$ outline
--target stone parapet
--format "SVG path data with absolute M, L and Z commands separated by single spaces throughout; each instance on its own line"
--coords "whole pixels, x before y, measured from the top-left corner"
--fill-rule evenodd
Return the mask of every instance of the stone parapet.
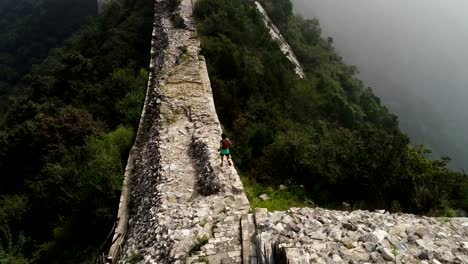
M 156 133 L 149 125 L 159 114 L 159 110 L 155 107 L 157 94 L 156 96 L 154 87 L 157 87 L 160 77 L 165 54 L 164 50 L 167 48 L 168 42 L 167 36 L 162 26 L 162 20 L 163 14 L 155 11 L 151 44 L 151 55 L 147 88 L 145 99 L 134 144 L 129 154 L 126 166 L 122 188 L 116 225 L 110 249 L 108 255 L 110 262 L 114 263 L 119 258 L 123 243 L 126 238 L 130 213 L 129 208 L 132 197 L 131 193 L 132 187 L 138 185 L 141 174 L 155 174 L 155 164 L 159 158 L 153 141 L 148 142 L 148 137 L 152 134 Z M 159 2 L 155 2 L 155 10 L 163 9 L 163 3 Z M 154 152 L 151 156 L 147 157 L 148 152 Z M 149 167 L 144 168 L 145 164 Z

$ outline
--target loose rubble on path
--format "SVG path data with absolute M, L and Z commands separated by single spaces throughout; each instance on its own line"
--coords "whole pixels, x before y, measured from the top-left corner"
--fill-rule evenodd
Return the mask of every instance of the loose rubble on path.
M 264 209 L 257 209 L 255 215 L 258 245 L 264 260 L 286 257 L 291 263 L 457 263 L 468 263 L 468 219 L 419 217 L 411 214 L 390 214 L 383 211 L 374 213 L 366 211 L 335 211 L 318 208 L 292 208 L 285 212 L 268 212 Z

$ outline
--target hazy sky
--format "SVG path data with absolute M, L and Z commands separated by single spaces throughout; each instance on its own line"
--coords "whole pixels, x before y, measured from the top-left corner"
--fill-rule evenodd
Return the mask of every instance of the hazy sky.
M 333 37 L 335 46 L 347 63 L 356 65 L 360 71 L 360 77 L 399 118 L 402 130 L 410 135 L 413 143 L 422 143 L 433 149 L 436 156 L 447 155 L 452 158 L 451 168 L 468 168 L 468 0 L 292 0 L 297 12 L 308 18 L 316 17 L 320 19 L 324 35 Z

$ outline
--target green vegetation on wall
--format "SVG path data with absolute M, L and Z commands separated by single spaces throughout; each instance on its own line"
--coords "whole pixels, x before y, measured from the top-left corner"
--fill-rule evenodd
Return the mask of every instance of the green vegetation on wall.
M 307 196 L 316 203 L 332 207 L 339 206 L 343 201 L 365 208 L 390 208 L 411 212 L 434 215 L 454 214 L 453 208 L 468 210 L 468 179 L 466 175 L 448 170 L 446 166 L 448 159 L 430 161 L 423 156 L 426 150 L 409 145 L 409 138 L 399 130 L 397 117 L 393 115 L 381 104 L 379 99 L 355 77 L 356 67 L 346 65 L 334 50 L 331 39 L 322 39 L 318 20 L 307 20 L 291 14 L 292 8 L 290 0 L 265 0 L 261 1 L 293 49 L 304 68 L 307 77 L 301 79 L 294 74 L 293 66 L 280 51 L 277 43 L 272 41 L 252 1 L 244 0 L 199 0 L 196 6 L 195 13 L 198 31 L 202 39 L 202 49 L 207 61 L 215 98 L 216 107 L 222 122 L 234 144 L 233 154 L 238 167 L 245 177 L 251 199 L 258 188 L 249 186 L 275 186 L 290 181 L 298 185 L 304 185 Z
M 146 89 L 153 16 L 153 2 L 149 0 L 116 0 L 98 17 L 88 22 L 66 42 L 62 48 L 52 50 L 44 61 L 33 66 L 16 87 L 10 86 L 9 90 L 13 91 L 0 114 L 0 263 L 93 263 L 100 251 L 106 250 L 106 240 L 116 219 L 124 170 L 139 119 Z M 50 25 L 62 24 L 62 17 L 48 16 Z M 0 39 L 5 40 L 9 36 L 1 35 Z M 26 38 L 16 41 L 30 41 Z M 14 59 L 21 60 L 21 54 Z M 54 12 L 49 8 L 44 12 Z

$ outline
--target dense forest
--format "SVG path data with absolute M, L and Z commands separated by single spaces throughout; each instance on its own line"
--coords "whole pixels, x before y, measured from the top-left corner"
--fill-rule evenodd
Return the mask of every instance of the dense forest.
M 1 2 L 1 82 L 3 94 L 8 94 L 0 111 L 0 263 L 93 263 L 103 247 L 115 221 L 125 164 L 140 114 L 146 88 L 153 15 L 153 2 L 149 0 L 128 0 L 116 1 L 105 9 L 99 17 L 84 19 L 91 14 L 95 15 L 95 1 L 73 1 L 47 0 L 41 1 L 18 0 Z M 69 37 L 78 27 L 80 23 L 84 23 L 79 30 Z M 61 48 L 51 49 L 63 43 Z
M 0 3 L 0 57 L 0 135 L 0 263 L 93 263 L 105 246 L 117 212 L 124 167 L 133 139 L 144 98 L 147 77 L 153 14 L 153 0 L 117 0 L 107 7 L 101 15 L 84 22 L 86 16 L 95 11 L 94 2 L 47 0 L 42 1 L 8 0 Z M 262 0 L 263 4 L 290 44 L 305 69 L 306 77 L 302 80 L 294 73 L 293 66 L 280 51 L 277 43 L 272 40 L 251 0 L 198 0 L 195 11 L 203 52 L 207 59 L 217 110 L 225 129 L 234 143 L 233 154 L 236 165 L 243 176 L 253 206 L 260 191 L 275 191 L 277 184 L 287 184 L 291 200 L 299 204 L 307 198 L 322 206 L 335 207 L 344 201 L 361 208 L 379 208 L 433 215 L 455 215 L 458 209 L 468 210 L 468 176 L 447 169 L 448 158 L 433 160 L 425 159 L 426 148 L 409 145 L 408 137 L 399 131 L 397 118 L 381 105 L 378 98 L 355 77 L 356 68 L 345 64 L 333 48 L 331 39 L 322 39 L 318 20 L 306 20 L 293 15 L 290 0 Z M 69 8 L 79 2 L 84 6 Z M 64 41 L 81 24 L 80 29 Z
M 23 0 L 1 0 L 0 6 L 0 97 L 10 91 L 14 85 L 30 68 L 32 64 L 40 63 L 43 58 L 47 56 L 49 49 L 61 45 L 64 39 L 70 36 L 72 32 L 76 31 L 81 23 L 88 17 L 96 13 L 96 2 L 91 0 L 70 0 L 66 1 L 50 0 L 37 1 Z
M 468 175 L 448 170 L 446 166 L 450 159 L 446 157 L 436 160 L 429 160 L 424 156 L 430 151 L 423 147 L 410 145 L 408 137 L 399 130 L 397 117 L 391 114 L 370 89 L 355 77 L 356 67 L 346 65 L 333 48 L 333 38 L 322 39 L 318 20 L 307 20 L 292 14 L 292 3 L 288 0 L 261 0 L 267 11 L 295 52 L 306 73 L 306 77 L 302 79 L 295 75 L 291 64 L 279 50 L 278 44 L 272 41 L 253 2 L 243 0 L 199 0 L 195 9 L 198 31 L 202 38 L 202 50 L 207 59 L 217 110 L 224 126 L 234 144 L 233 156 L 247 184 L 261 186 L 250 190 L 248 194 L 254 205 L 258 203 L 257 195 L 265 191 L 274 194 L 277 185 L 287 183 L 304 186 L 305 192 L 299 193 L 317 204 L 334 208 L 345 202 L 356 208 L 381 208 L 422 214 L 455 216 L 460 209 L 468 212 Z

